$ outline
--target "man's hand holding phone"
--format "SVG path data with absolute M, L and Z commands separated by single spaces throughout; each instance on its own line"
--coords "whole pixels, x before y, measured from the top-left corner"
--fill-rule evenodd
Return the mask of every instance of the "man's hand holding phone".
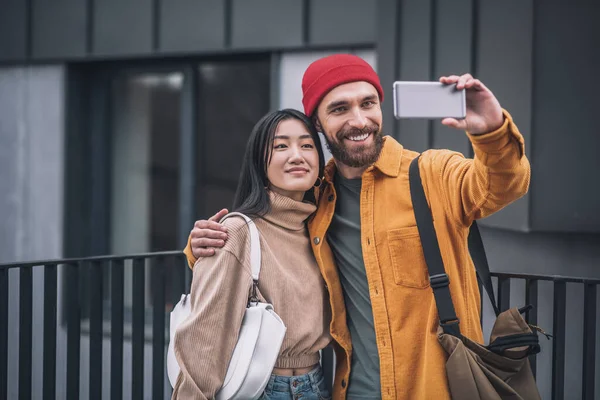
M 479 80 L 474 78 L 471 74 L 465 74 L 461 76 L 453 75 L 446 77 L 441 77 L 439 81 L 446 85 L 450 85 L 455 84 L 457 90 L 465 90 L 466 104 L 466 117 L 461 120 L 453 118 L 444 118 L 441 124 L 461 130 L 465 130 L 474 135 L 492 132 L 501 127 L 504 121 L 502 109 L 498 101 L 491 91 Z
M 458 129 L 465 130 L 472 134 L 481 134 L 494 131 L 502 125 L 503 121 L 502 110 L 499 103 L 491 91 L 479 80 L 468 74 L 460 75 L 442 76 L 438 82 L 422 82 L 400 81 L 395 82 L 393 87 L 394 114 L 397 119 L 410 118 L 441 119 L 442 124 Z

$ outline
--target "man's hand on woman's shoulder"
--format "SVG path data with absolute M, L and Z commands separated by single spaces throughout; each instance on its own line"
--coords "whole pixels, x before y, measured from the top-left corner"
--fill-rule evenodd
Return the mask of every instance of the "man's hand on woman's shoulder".
M 223 209 L 207 220 L 200 220 L 196 221 L 190 235 L 190 244 L 193 256 L 197 259 L 204 257 L 209 257 L 215 255 L 215 248 L 222 248 L 227 240 L 227 228 L 218 222 L 228 213 L 228 209 Z

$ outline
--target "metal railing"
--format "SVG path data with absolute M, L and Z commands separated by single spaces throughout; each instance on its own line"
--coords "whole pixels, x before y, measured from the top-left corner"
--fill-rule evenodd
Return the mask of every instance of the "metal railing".
M 597 290 L 600 283 L 600 279 L 596 279 L 528 274 L 498 273 L 492 273 L 491 276 L 498 278 L 497 293 L 497 299 L 500 310 L 504 311 L 510 307 L 511 281 L 517 279 L 525 281 L 525 303 L 533 306 L 525 315 L 527 322 L 533 325 L 538 325 L 539 298 L 538 294 L 539 282 L 553 282 L 553 302 L 552 345 L 552 364 L 551 391 L 553 400 L 565 400 L 565 370 L 566 336 L 567 294 L 567 284 L 575 284 L 583 287 L 583 324 L 582 383 L 582 400 L 596 400 L 595 392 L 596 342 L 597 301 Z M 537 370 L 536 357 L 531 357 L 530 362 L 535 377 Z
M 43 354 L 42 391 L 44 399 L 55 399 L 57 379 L 56 367 L 57 347 L 57 326 L 63 325 L 66 330 L 66 399 L 80 399 L 80 361 L 82 329 L 82 307 L 89 306 L 89 331 L 85 332 L 89 337 L 89 389 L 86 395 L 88 399 L 102 399 L 102 380 L 104 323 L 104 290 L 107 268 L 110 272 L 109 288 L 110 296 L 110 398 L 116 400 L 123 399 L 123 349 L 125 340 L 131 340 L 131 399 L 140 399 L 144 398 L 144 361 L 146 298 L 146 266 L 151 267 L 151 286 L 152 320 L 151 324 L 152 368 L 152 399 L 165 399 L 166 317 L 165 303 L 167 292 L 165 262 L 170 259 L 185 269 L 185 257 L 181 251 L 174 251 L 117 257 L 111 256 L 27 262 L 0 265 L 0 398 L 8 398 L 8 307 L 9 295 L 15 288 L 9 287 L 9 270 L 19 269 L 18 297 L 19 301 L 18 399 L 30 399 L 32 395 L 32 340 L 33 270 L 43 269 Z M 131 268 L 131 329 L 130 338 L 124 336 L 125 286 L 124 274 L 127 263 Z M 63 288 L 62 301 L 64 317 L 58 321 L 58 268 L 62 269 Z M 170 296 L 178 296 L 189 286 L 180 280 L 179 284 L 172 285 Z M 81 275 L 83 271 L 87 272 L 87 293 L 80 293 Z
M 152 373 L 151 395 L 153 399 L 164 399 L 170 392 L 166 386 L 166 350 L 168 334 L 168 309 L 189 286 L 189 273 L 178 272 L 179 280 L 168 284 L 166 278 L 175 272 L 167 270 L 166 265 L 173 263 L 183 271 L 187 271 L 185 257 L 180 251 L 167 252 L 124 256 L 110 256 L 0 264 L 0 398 L 8 398 L 8 367 L 9 298 L 16 295 L 16 287 L 9 286 L 9 270 L 18 270 L 19 281 L 18 290 L 18 382 L 13 382 L 17 387 L 19 399 L 31 399 L 34 385 L 32 371 L 33 324 L 32 311 L 34 300 L 41 296 L 43 300 L 42 373 L 41 391 L 44 399 L 55 399 L 57 391 L 57 327 L 66 330 L 66 385 L 64 389 L 67 399 L 79 399 L 81 389 L 80 357 L 82 335 L 89 341 L 89 379 L 86 397 L 90 399 L 101 399 L 103 390 L 102 372 L 103 366 L 103 340 L 107 335 L 110 342 L 110 365 L 109 390 L 111 399 L 118 400 L 123 398 L 124 354 L 124 343 L 131 341 L 131 399 L 144 399 L 144 367 L 151 365 Z M 538 282 L 548 281 L 554 284 L 553 305 L 552 354 L 552 399 L 561 400 L 565 398 L 565 369 L 567 284 L 581 285 L 584 291 L 582 399 L 595 399 L 595 349 L 597 312 L 596 305 L 599 279 L 591 279 L 554 276 L 501 273 L 491 273 L 497 280 L 498 305 L 503 311 L 510 306 L 511 282 L 518 279 L 525 282 L 525 302 L 534 306 L 526 315 L 528 322 L 537 326 L 538 314 Z M 125 333 L 125 269 L 131 267 L 131 316 L 127 323 L 131 325 L 130 335 Z M 43 293 L 33 293 L 33 274 L 36 269 L 43 270 Z M 145 363 L 144 349 L 147 342 L 151 342 L 152 354 L 151 364 Z M 147 296 L 146 269 L 150 269 L 151 296 Z M 148 299 L 151 304 L 151 323 L 146 317 Z M 324 365 L 326 375 L 331 376 L 333 365 Z M 90 327 L 82 332 L 82 315 Z M 81 294 L 82 282 L 87 282 L 86 292 Z M 532 370 L 536 372 L 536 360 L 532 357 Z M 59 276 L 63 289 L 59 293 Z M 145 332 L 150 322 L 151 333 Z M 64 318 L 58 318 L 59 310 Z M 83 316 L 84 308 L 89 312 Z

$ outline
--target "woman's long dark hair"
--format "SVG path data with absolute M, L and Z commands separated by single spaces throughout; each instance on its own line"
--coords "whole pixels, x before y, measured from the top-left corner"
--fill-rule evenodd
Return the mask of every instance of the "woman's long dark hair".
M 292 109 L 284 109 L 268 113 L 255 125 L 247 143 L 236 193 L 234 198 L 233 209 L 254 218 L 260 218 L 270 211 L 270 202 L 268 192 L 265 188 L 269 185 L 267 170 L 271 158 L 275 133 L 280 123 L 285 120 L 294 119 L 300 121 L 311 135 L 318 153 L 319 163 L 319 177 L 323 176 L 324 160 L 323 151 L 318 133 L 310 119 L 302 112 Z M 306 198 L 312 197 L 312 191 L 308 189 Z

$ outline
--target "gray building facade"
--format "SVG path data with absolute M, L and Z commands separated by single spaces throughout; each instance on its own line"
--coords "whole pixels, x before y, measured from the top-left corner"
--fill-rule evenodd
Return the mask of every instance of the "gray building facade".
M 113 0 L 2 0 L 0 8 L 0 262 L 182 249 L 193 222 L 230 205 L 246 140 L 254 123 L 268 110 L 283 107 L 300 108 L 300 80 L 305 67 L 320 55 L 348 51 L 365 57 L 379 72 L 385 92 L 390 93 L 394 80 L 434 80 L 441 75 L 470 72 L 486 84 L 514 118 L 526 140 L 526 150 L 533 169 L 529 195 L 480 223 L 492 270 L 600 278 L 600 137 L 598 130 L 600 52 L 598 48 L 600 6 L 591 1 L 385 0 Z M 384 130 L 410 149 L 448 148 L 472 155 L 467 137 L 434 121 L 394 120 L 390 96 L 384 103 Z M 577 287 L 567 286 L 567 339 L 565 387 L 570 399 L 581 399 L 583 294 Z M 9 293 L 9 360 L 16 360 L 18 337 L 18 291 Z M 549 398 L 551 383 L 550 351 L 542 351 L 538 358 L 537 376 L 543 398 Z M 552 328 L 552 286 L 540 284 L 538 323 Z M 35 322 L 42 313 L 42 271 L 34 271 L 34 343 L 43 331 Z M 82 334 L 82 398 L 87 398 L 87 367 L 85 338 Z M 40 363 L 33 362 L 34 398 L 41 398 Z M 9 393 L 16 393 L 17 368 L 16 361 L 9 365 Z M 524 288 L 514 285 L 510 304 L 524 304 Z M 65 381 L 64 360 L 57 356 L 57 381 Z M 59 350 L 66 338 L 59 316 L 57 341 Z M 11 270 L 11 287 L 18 287 L 19 274 Z M 57 384 L 57 398 L 64 398 L 64 385 Z M 485 327 L 490 329 L 490 308 L 486 308 Z M 108 367 L 104 364 L 103 385 L 107 385 Z M 596 366 L 596 388 L 600 383 L 600 367 Z M 126 399 L 132 390 L 124 388 Z

